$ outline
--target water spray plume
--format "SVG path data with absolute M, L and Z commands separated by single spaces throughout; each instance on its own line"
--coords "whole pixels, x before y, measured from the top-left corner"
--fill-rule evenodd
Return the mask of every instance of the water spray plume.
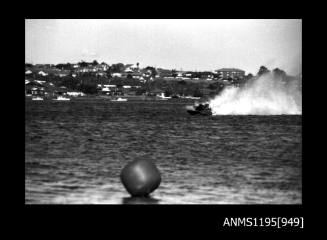
M 295 115 L 302 114 L 302 94 L 300 86 L 301 82 L 298 80 L 281 81 L 283 80 L 272 73 L 267 73 L 258 78 L 250 80 L 244 87 L 240 88 L 232 86 L 226 88 L 217 96 L 213 99 L 209 103 L 214 115 L 289 115 Z

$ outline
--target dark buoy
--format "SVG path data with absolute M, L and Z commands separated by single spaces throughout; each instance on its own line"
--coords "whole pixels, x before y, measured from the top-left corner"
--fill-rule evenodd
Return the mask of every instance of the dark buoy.
M 147 196 L 156 189 L 160 185 L 161 179 L 161 175 L 159 171 L 155 165 L 151 161 L 143 160 L 135 160 L 124 167 L 121 173 L 120 177 L 123 184 L 127 191 L 133 196 Z

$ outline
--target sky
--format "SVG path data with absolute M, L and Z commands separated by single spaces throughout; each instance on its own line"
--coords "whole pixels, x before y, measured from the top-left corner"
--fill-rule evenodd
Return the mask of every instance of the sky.
M 264 65 L 270 69 L 279 68 L 284 70 L 289 74 L 294 75 L 302 73 L 302 19 L 184 19 L 53 19 L 25 19 L 25 63 L 42 64 L 47 63 L 56 64 L 61 63 L 97 60 L 99 62 L 133 64 L 139 62 L 141 68 L 150 66 L 188 71 L 212 71 L 222 68 L 239 68 L 249 73 L 256 74 L 260 66 Z

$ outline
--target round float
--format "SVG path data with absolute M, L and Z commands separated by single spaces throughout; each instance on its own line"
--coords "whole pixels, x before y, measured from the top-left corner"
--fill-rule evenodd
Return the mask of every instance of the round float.
M 135 160 L 124 167 L 120 175 L 121 182 L 129 193 L 133 196 L 142 197 L 146 197 L 152 192 L 159 187 L 161 180 L 161 175 L 159 171 L 155 165 L 151 161 L 147 160 Z

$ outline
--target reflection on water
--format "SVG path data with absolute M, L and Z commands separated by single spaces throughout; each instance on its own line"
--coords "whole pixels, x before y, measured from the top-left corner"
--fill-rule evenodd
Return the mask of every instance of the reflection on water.
M 158 204 L 160 200 L 155 198 L 149 197 L 126 197 L 122 199 L 122 203 L 125 204 Z
M 25 199 L 26 203 L 96 203 L 131 204 L 138 203 L 140 200 L 130 199 L 119 179 L 120 170 L 129 162 L 136 159 L 146 159 L 154 162 L 163 175 L 160 187 L 145 202 L 151 204 L 200 204 L 279 203 L 286 204 L 301 203 L 302 191 L 301 161 L 302 157 L 301 116 L 217 116 L 211 117 L 191 116 L 186 113 L 184 103 L 160 102 L 107 102 L 103 100 L 93 101 L 73 101 L 67 102 L 27 101 L 25 115 Z

